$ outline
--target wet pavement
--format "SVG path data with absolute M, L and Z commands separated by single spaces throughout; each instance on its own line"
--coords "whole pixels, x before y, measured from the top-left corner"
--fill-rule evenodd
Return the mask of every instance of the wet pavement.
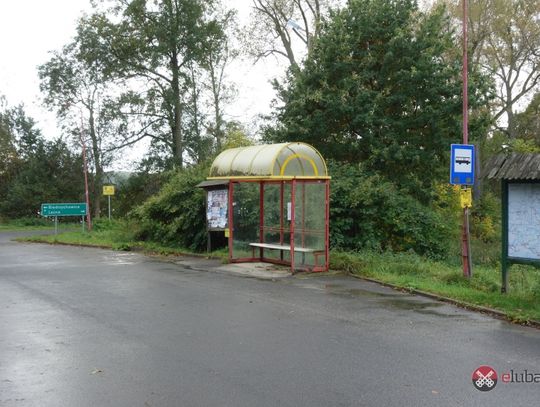
M 401 293 L 379 285 L 341 275 L 288 274 L 244 266 L 239 269 L 208 259 L 180 258 L 157 259 L 130 252 L 12 242 L 13 233 L 0 233 L 0 406 L 398 406 L 432 406 L 537 405 L 540 398 L 540 383 L 502 383 L 502 374 L 510 371 L 540 373 L 540 330 L 515 325 L 430 299 Z M 479 365 L 491 365 L 499 375 L 499 381 L 491 392 L 481 392 L 473 387 L 471 376 Z

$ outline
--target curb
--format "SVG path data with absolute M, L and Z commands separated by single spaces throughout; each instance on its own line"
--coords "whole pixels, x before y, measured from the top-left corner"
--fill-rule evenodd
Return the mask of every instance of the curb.
M 62 246 L 83 247 L 89 248 L 106 249 L 114 250 L 111 246 L 101 245 L 80 244 L 74 243 L 56 242 L 38 241 L 24 240 L 14 239 L 13 240 L 19 242 L 17 243 L 39 244 L 58 245 Z
M 409 293 L 426 297 L 454 305 L 467 310 L 488 314 L 498 319 L 504 320 L 513 324 L 540 329 L 540 321 L 534 320 L 528 320 L 524 323 L 513 321 L 505 312 L 491 308 L 473 304 L 467 302 L 454 299 L 440 295 L 416 289 L 411 289 L 403 287 L 371 278 L 362 276 L 350 272 L 347 274 L 355 278 L 371 282 L 397 290 L 409 292 Z
M 39 241 L 26 240 L 12 239 L 20 243 L 38 244 L 59 245 L 64 246 L 81 247 L 90 248 L 107 249 L 113 251 L 133 252 L 140 253 L 151 256 L 158 256 L 165 257 L 170 256 L 175 257 L 188 257 L 210 259 L 218 260 L 222 260 L 222 258 L 217 256 L 210 256 L 206 254 L 190 253 L 182 253 L 184 252 L 164 254 L 157 251 L 150 250 L 143 247 L 137 246 L 129 246 L 129 250 L 115 249 L 111 246 L 105 245 L 96 245 L 81 243 L 71 243 L 56 241 L 57 242 Z

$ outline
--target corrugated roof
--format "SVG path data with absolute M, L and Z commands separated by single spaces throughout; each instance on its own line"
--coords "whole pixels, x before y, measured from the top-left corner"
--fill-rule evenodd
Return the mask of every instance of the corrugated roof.
M 512 153 L 510 154 L 503 154 L 492 157 L 487 163 L 484 168 L 484 177 L 490 179 L 519 180 L 540 180 L 540 154 L 528 153 Z
M 327 168 L 324 160 L 318 151 L 310 145 L 303 143 L 288 143 L 261 145 L 229 149 L 224 151 L 216 157 L 210 170 L 210 178 L 229 178 L 250 177 L 271 178 L 275 179 L 293 177 L 328 178 Z

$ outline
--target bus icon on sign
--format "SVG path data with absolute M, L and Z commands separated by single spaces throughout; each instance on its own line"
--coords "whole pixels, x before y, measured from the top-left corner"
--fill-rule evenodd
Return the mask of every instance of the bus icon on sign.
M 471 161 L 471 158 L 469 157 L 461 157 L 457 156 L 455 160 L 456 163 L 459 164 L 470 165 Z

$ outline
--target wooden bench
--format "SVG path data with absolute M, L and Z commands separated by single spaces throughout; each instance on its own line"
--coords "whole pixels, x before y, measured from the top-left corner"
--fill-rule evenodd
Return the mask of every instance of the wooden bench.
M 280 250 L 281 252 L 286 251 L 291 251 L 291 245 L 284 245 L 268 243 L 249 243 L 253 250 L 253 257 L 255 257 L 255 248 L 275 250 Z M 306 263 L 305 262 L 305 253 L 313 253 L 315 261 L 316 266 L 318 262 L 318 257 L 322 254 L 324 254 L 324 250 L 302 247 L 296 247 L 295 245 L 294 250 L 296 252 L 302 253 L 302 264 Z

